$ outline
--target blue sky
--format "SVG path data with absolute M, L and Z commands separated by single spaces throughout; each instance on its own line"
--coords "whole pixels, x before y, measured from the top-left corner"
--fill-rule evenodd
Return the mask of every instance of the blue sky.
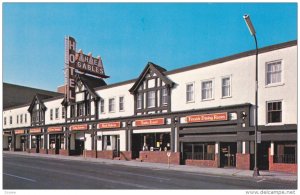
M 218 58 L 254 49 L 255 45 L 242 16 L 246 13 L 250 15 L 256 30 L 259 47 L 275 44 L 297 39 L 297 3 L 291 3 L 165 3 L 91 3 L 87 4 L 55 3 L 3 3 L 3 81 L 11 83 L 55 91 L 56 87 L 64 83 L 63 69 L 64 65 L 64 39 L 65 35 L 73 36 L 77 42 L 77 49 L 82 49 L 84 53 L 92 52 L 94 56 L 101 55 L 106 74 L 112 77 L 106 83 L 114 83 L 131 79 L 138 77 L 146 64 L 150 61 L 170 70 L 207 61 Z

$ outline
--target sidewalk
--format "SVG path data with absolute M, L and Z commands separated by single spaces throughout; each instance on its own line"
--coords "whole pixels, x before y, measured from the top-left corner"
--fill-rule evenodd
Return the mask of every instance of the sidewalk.
M 201 167 L 182 165 L 171 165 L 168 168 L 168 164 L 156 163 L 141 162 L 134 160 L 129 161 L 119 160 L 115 160 L 96 158 L 86 158 L 82 156 L 64 156 L 60 155 L 42 154 L 31 153 L 21 152 L 15 152 L 3 151 L 3 154 L 12 154 L 28 156 L 34 156 L 47 158 L 51 158 L 67 160 L 72 160 L 92 162 L 98 163 L 111 164 L 115 164 L 129 166 L 139 167 L 143 167 L 155 169 L 168 170 L 182 171 L 196 173 L 200 174 L 215 175 L 219 175 L 237 177 L 252 177 L 253 171 L 251 170 L 241 170 L 233 168 L 215 168 Z M 274 180 L 289 181 L 297 181 L 297 175 L 295 174 L 279 172 L 260 171 L 260 176 L 257 177 L 258 180 L 270 179 Z

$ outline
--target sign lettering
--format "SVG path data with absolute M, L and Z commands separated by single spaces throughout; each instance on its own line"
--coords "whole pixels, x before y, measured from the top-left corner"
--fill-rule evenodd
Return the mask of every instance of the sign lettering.
M 56 126 L 54 127 L 50 127 L 48 128 L 48 132 L 58 132 L 62 131 L 62 126 Z
M 88 125 L 86 124 L 83 124 L 79 125 L 71 125 L 69 129 L 71 131 L 86 130 L 88 129 Z
M 41 128 L 33 128 L 28 131 L 31 133 L 41 133 Z
M 204 122 L 220 121 L 224 121 L 228 119 L 228 117 L 227 113 L 216 113 L 212 114 L 208 114 L 196 115 L 187 116 L 186 119 L 187 123 Z
M 121 126 L 120 122 L 109 122 L 105 123 L 99 123 L 98 125 L 98 129 L 105 128 L 120 128 Z
M 65 40 L 65 64 L 66 80 L 67 88 L 66 93 L 67 101 L 70 102 L 75 102 L 75 67 L 76 57 L 75 59 L 76 51 L 76 42 L 74 38 L 70 37 L 66 37 Z
M 15 130 L 15 134 L 25 134 L 25 131 L 23 130 Z
M 141 120 L 136 120 L 135 122 L 136 126 L 150 126 L 157 125 L 161 125 L 165 124 L 165 122 L 164 118 L 157 118 L 153 119 L 149 119 Z

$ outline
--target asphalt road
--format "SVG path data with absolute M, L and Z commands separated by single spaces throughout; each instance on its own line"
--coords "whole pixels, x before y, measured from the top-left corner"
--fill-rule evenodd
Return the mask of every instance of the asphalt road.
M 150 168 L 131 167 L 122 165 L 113 165 L 102 163 L 56 159 L 51 159 L 39 157 L 23 156 L 8 154 L 3 154 L 3 189 L 93 189 L 296 189 L 296 182 L 290 182 L 263 180 L 256 180 L 252 178 L 241 178 L 225 176 L 210 175 L 177 171 L 169 170 L 161 170 Z

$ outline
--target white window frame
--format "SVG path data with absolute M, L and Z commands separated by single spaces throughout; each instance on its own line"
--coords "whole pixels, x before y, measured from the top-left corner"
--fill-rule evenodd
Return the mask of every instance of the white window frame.
M 191 83 L 186 83 L 185 88 L 185 93 L 186 91 L 185 95 L 186 103 L 191 103 L 195 102 L 195 83 L 193 82 L 189 82 Z M 192 94 L 193 92 L 192 96 L 192 100 L 188 100 L 188 98 L 187 93 L 188 93 L 187 89 L 188 85 L 192 85 Z
M 283 74 L 284 70 L 283 68 L 284 66 L 283 61 L 282 59 L 278 59 L 280 60 L 269 61 L 265 63 L 265 83 L 266 87 L 281 85 L 283 84 Z M 280 76 L 281 80 L 278 82 L 272 82 L 268 83 L 268 76 L 272 74 L 274 74 L 279 71 L 272 72 L 268 72 L 268 67 L 270 64 L 279 63 L 277 62 L 281 62 L 280 65 Z
M 155 107 L 156 95 L 156 91 L 154 90 L 149 91 L 147 93 L 147 108 L 154 108 Z M 149 97 L 150 93 L 151 91 L 151 94 L 154 94 L 153 97 L 150 98 L 150 95 Z M 151 105 L 149 104 L 151 100 L 152 102 L 153 100 L 153 105 Z
M 50 120 L 53 120 L 53 109 L 50 109 Z
M 201 83 L 201 100 L 203 101 L 207 101 L 215 99 L 214 98 L 214 79 L 205 79 L 207 80 L 202 80 Z M 209 98 L 203 99 L 203 83 L 207 83 L 205 82 L 211 82 L 212 83 L 211 88 L 211 97 Z
M 59 108 L 55 108 L 55 119 L 59 119 Z
M 143 93 L 138 93 L 137 96 L 137 109 L 142 109 L 143 105 Z M 140 105 L 139 103 L 140 101 Z
M 100 113 L 105 113 L 105 100 L 104 99 L 100 99 L 99 104 L 100 102 L 99 110 L 100 108 Z
M 278 99 L 280 100 L 276 100 L 266 101 L 266 108 L 265 110 L 266 118 L 265 122 L 266 120 L 266 125 L 271 125 L 269 126 L 275 125 L 279 125 L 283 124 L 283 120 L 284 114 L 283 116 L 284 107 L 284 103 L 282 99 Z M 269 122 L 268 119 L 268 104 L 270 103 L 274 103 L 276 102 L 281 102 L 281 122 Z
M 221 92 L 222 98 L 228 98 L 232 97 L 232 76 L 230 75 L 226 76 L 221 77 Z M 224 96 L 223 91 L 223 79 L 229 79 L 229 95 L 228 96 Z
M 61 111 L 62 109 L 61 116 L 62 114 L 62 119 L 66 118 L 65 117 L 65 107 L 60 107 L 62 108 Z
M 161 91 L 162 95 L 161 101 L 161 105 L 165 105 L 163 106 L 168 105 L 168 89 L 167 88 L 163 88 Z M 165 90 L 165 94 L 164 92 Z M 165 103 L 164 101 L 165 99 Z
M 111 98 L 109 98 L 108 103 L 108 109 L 110 113 L 116 112 L 115 111 L 115 97 Z M 113 100 L 113 104 L 111 104 L 111 100 Z M 113 107 L 110 106 L 113 105 Z
M 125 106 L 124 108 L 125 104 L 125 102 L 124 104 L 125 100 L 124 102 L 125 98 L 124 96 L 119 96 L 119 111 L 121 112 L 125 111 Z M 122 104 L 123 109 L 121 109 L 121 104 Z M 121 102 L 121 98 L 122 98 L 122 102 Z

